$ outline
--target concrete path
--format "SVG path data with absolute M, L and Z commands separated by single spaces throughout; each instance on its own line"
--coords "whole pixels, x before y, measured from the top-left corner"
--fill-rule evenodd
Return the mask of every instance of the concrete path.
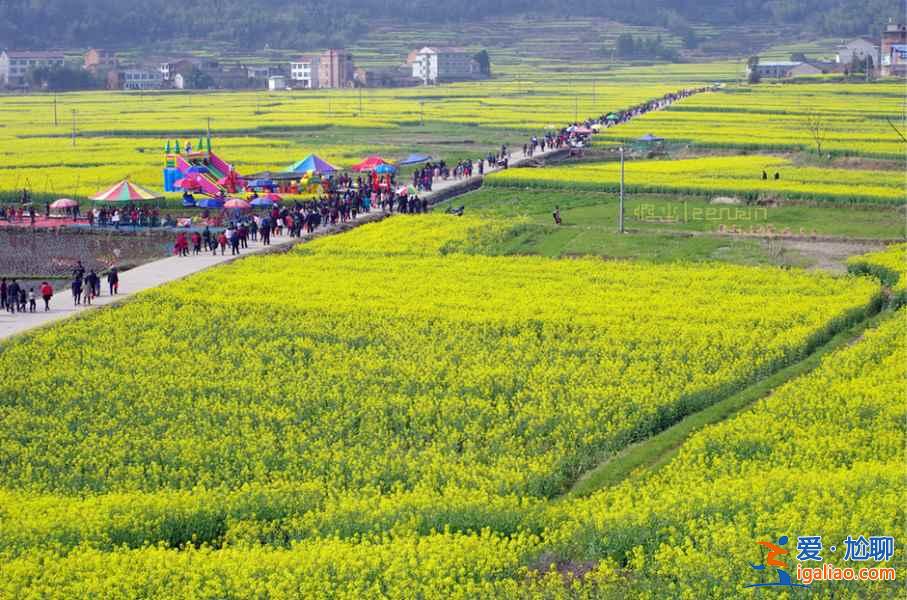
M 300 242 L 318 236 L 345 230 L 352 226 L 381 219 L 387 215 L 379 209 L 359 215 L 355 221 L 334 227 L 321 228 L 313 234 L 305 234 L 300 238 L 291 238 L 287 235 L 272 237 L 271 246 L 262 246 L 256 242 L 249 242 L 249 248 L 243 250 L 239 256 L 223 255 L 212 256 L 210 252 L 195 256 L 183 257 L 173 256 L 148 263 L 120 273 L 120 294 L 112 297 L 108 295 L 106 281 L 102 280 L 102 295 L 94 299 L 91 306 L 74 306 L 69 288 L 55 290 L 50 312 L 43 312 L 43 300 L 38 299 L 38 313 L 11 313 L 0 310 L 0 341 L 22 333 L 90 310 L 124 301 L 132 295 L 160 285 L 242 257 L 269 251 L 285 250 Z M 454 194 L 464 193 L 481 181 L 482 176 L 474 175 L 469 178 L 443 180 L 434 184 L 432 193 L 421 195 L 433 203 Z M 509 164 L 515 167 L 534 159 L 542 158 L 558 151 L 537 152 L 531 160 L 523 156 L 521 151 L 513 153 Z M 486 170 L 486 174 L 500 169 L 494 168 Z

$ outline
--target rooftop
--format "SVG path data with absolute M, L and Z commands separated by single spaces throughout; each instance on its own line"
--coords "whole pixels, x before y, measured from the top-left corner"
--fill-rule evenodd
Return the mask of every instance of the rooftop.
M 40 59 L 63 59 L 65 55 L 61 52 L 45 51 L 6 51 L 6 54 L 11 58 Z

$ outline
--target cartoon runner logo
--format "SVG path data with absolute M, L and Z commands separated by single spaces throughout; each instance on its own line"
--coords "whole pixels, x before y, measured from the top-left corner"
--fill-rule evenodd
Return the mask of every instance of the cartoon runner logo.
M 759 565 L 750 564 L 751 568 L 757 571 L 763 571 L 768 567 L 775 567 L 778 577 L 778 582 L 746 584 L 743 588 L 760 587 L 793 587 L 809 588 L 809 585 L 792 582 L 790 575 L 786 570 L 787 564 L 776 557 L 789 554 L 789 551 L 784 548 L 788 541 L 788 536 L 781 536 L 776 544 L 764 541 L 758 541 L 757 544 L 768 549 L 768 554 L 765 561 L 765 564 Z

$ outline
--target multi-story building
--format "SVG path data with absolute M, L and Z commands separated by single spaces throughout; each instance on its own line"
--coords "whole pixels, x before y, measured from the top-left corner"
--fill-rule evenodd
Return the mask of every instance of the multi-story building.
M 302 56 L 290 63 L 290 80 L 292 85 L 298 88 L 313 89 L 319 87 L 319 65 L 320 61 L 318 56 Z
M 352 56 L 349 52 L 341 49 L 331 49 L 323 52 L 319 57 L 318 74 L 319 88 L 343 88 L 352 86 L 355 72 Z
M 125 68 L 123 69 L 116 69 L 108 71 L 107 80 L 107 85 L 108 89 L 128 90 L 149 90 L 160 89 L 162 86 L 162 78 L 160 72 L 152 68 L 147 69 L 141 68 Z
M 881 38 L 881 76 L 907 76 L 907 25 L 889 23 L 883 31 Z
M 83 68 L 96 73 L 104 71 L 108 71 L 117 68 L 118 62 L 116 55 L 113 51 L 93 48 L 89 50 L 84 54 L 83 61 Z
M 460 48 L 422 47 L 413 58 L 412 52 L 406 60 L 411 61 L 412 69 L 412 77 L 421 80 L 423 84 L 427 85 L 445 81 L 454 81 L 474 78 L 479 75 L 478 65 L 469 52 Z
M 19 85 L 25 82 L 29 72 L 35 69 L 45 67 L 63 67 L 65 63 L 64 54 L 55 52 L 36 52 L 4 51 L 0 54 L 0 85 Z

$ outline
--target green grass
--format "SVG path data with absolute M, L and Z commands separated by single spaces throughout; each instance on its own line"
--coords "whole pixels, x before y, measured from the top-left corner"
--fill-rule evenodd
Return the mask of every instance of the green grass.
M 743 230 L 771 226 L 777 234 L 788 228 L 792 234 L 799 234 L 801 229 L 810 234 L 866 239 L 903 239 L 907 234 L 902 213 L 895 209 L 872 209 L 796 204 L 773 207 L 714 205 L 702 197 L 653 194 L 632 194 L 625 199 L 625 226 L 632 230 L 642 232 L 665 232 L 700 233 L 717 232 L 721 224 L 727 228 L 735 225 Z M 618 200 L 615 194 L 565 190 L 498 189 L 487 187 L 453 200 L 456 205 L 464 205 L 468 211 L 496 217 L 528 217 L 531 223 L 548 225 L 552 223 L 552 210 L 559 205 L 564 223 L 562 227 L 597 228 L 616 231 L 618 216 Z
M 893 315 L 893 311 L 886 311 L 863 320 L 840 332 L 801 361 L 787 367 L 725 399 L 685 418 L 667 429 L 621 451 L 585 474 L 564 497 L 583 497 L 603 488 L 609 487 L 637 474 L 644 473 L 649 474 L 668 463 L 678 451 L 683 442 L 696 432 L 707 426 L 729 418 L 771 394 L 773 390 L 795 378 L 806 374 L 818 367 L 823 357 L 838 349 L 859 339 L 867 329 L 876 327 L 883 321 Z

